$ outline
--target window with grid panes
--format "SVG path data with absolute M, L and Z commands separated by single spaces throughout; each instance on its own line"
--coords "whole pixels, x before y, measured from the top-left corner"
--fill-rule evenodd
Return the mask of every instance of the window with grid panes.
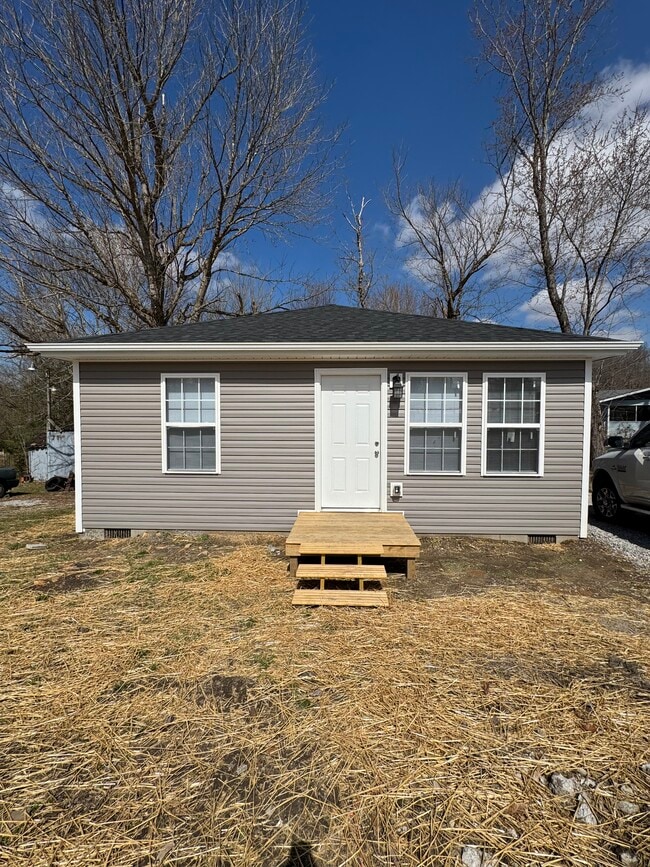
M 490 474 L 527 474 L 536 475 L 540 474 L 543 393 L 544 383 L 542 376 L 487 376 L 486 409 L 485 473 Z
M 163 380 L 163 412 L 165 467 L 167 472 L 199 472 L 213 473 L 218 471 L 218 377 L 211 375 L 165 376 Z
M 427 375 L 411 374 L 408 379 L 407 436 L 408 472 L 414 474 L 463 473 L 464 425 L 464 410 L 466 379 L 464 375 Z

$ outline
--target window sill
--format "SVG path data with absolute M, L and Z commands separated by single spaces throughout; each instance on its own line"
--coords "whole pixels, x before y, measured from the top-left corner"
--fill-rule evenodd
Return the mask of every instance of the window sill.
M 220 475 L 222 470 L 218 470 L 211 471 L 209 470 L 163 470 L 161 474 L 165 475 Z
M 422 477 L 420 476 L 428 477 L 432 476 L 453 477 L 457 478 L 466 476 L 466 472 L 439 471 L 441 472 L 434 471 L 432 472 L 421 471 L 423 472 L 413 471 L 408 471 L 403 474 L 407 477 Z
M 527 472 L 505 472 L 501 473 L 497 472 L 482 472 L 480 476 L 488 478 L 542 478 L 545 476 L 541 473 Z

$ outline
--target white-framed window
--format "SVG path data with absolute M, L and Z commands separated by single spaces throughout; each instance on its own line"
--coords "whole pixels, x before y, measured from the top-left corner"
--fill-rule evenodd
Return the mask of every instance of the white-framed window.
M 483 374 L 483 412 L 482 475 L 511 475 L 542 476 L 544 467 L 545 393 L 545 377 L 544 373 L 506 374 Z
M 405 473 L 410 475 L 419 474 L 444 474 L 465 475 L 467 395 L 467 373 L 406 373 L 406 392 Z
M 220 380 L 218 374 L 162 374 L 161 379 L 162 446 L 162 468 L 164 473 L 220 473 Z

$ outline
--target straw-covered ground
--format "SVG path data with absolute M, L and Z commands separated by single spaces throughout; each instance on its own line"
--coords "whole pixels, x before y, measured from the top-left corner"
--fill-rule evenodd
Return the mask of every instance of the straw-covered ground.
M 300 865 L 582 865 L 649 864 L 650 608 L 646 581 L 591 542 L 544 548 L 476 540 L 433 539 L 412 589 L 401 576 L 391 578 L 392 607 L 385 609 L 293 609 L 285 560 L 268 547 L 281 539 L 153 536 L 97 542 L 76 539 L 68 500 L 55 494 L 42 506 L 0 509 L 0 627 L 3 676 L 0 698 L 0 861 L 12 865 Z M 26 549 L 32 542 L 45 542 L 45 549 Z

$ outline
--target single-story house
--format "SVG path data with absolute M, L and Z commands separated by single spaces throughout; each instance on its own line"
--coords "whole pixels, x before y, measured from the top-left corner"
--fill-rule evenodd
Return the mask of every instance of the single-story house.
M 117 533 L 159 529 L 193 531 L 289 531 L 300 511 L 402 512 L 417 534 L 476 534 L 510 538 L 586 536 L 587 528 L 592 361 L 633 350 L 638 343 L 331 305 L 27 346 L 31 352 L 74 362 L 76 530 Z
M 607 436 L 622 436 L 625 440 L 629 440 L 640 429 L 641 425 L 650 420 L 650 386 L 639 389 L 611 389 L 598 392 L 597 398 L 601 406 L 604 424 Z

